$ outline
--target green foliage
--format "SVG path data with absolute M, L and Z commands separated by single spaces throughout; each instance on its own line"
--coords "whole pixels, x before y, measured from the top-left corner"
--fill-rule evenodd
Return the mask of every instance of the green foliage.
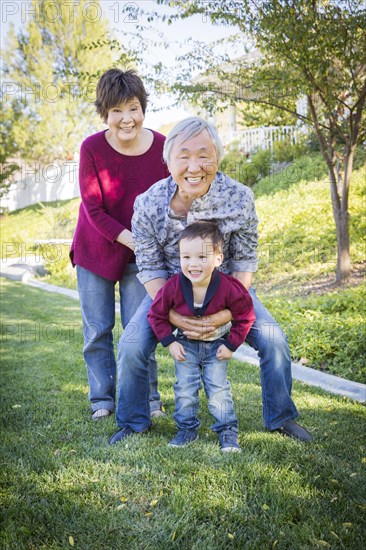
M 15 112 L 6 104 L 2 100 L 2 94 L 0 94 L 0 199 L 7 194 L 11 184 L 11 176 L 19 170 L 19 166 L 14 157 L 17 152 L 17 147 L 15 143 L 13 125 L 14 121 L 19 117 L 19 113 Z
M 1 284 L 2 324 L 2 395 L 0 414 L 2 442 L 1 448 L 3 513 L 0 546 L 5 549 L 64 549 L 73 547 L 83 549 L 209 550 L 238 549 L 318 549 L 351 550 L 362 548 L 364 540 L 365 407 L 361 404 L 294 382 L 293 395 L 301 415 L 301 422 L 313 432 L 314 442 L 309 445 L 263 431 L 258 367 L 230 361 L 229 370 L 243 453 L 225 456 L 219 449 L 216 436 L 208 427 L 213 423 L 202 391 L 199 413 L 202 422 L 199 441 L 184 450 L 170 448 L 166 445 L 175 432 L 173 388 L 174 368 L 166 350 L 158 347 L 159 384 L 168 417 L 154 420 L 151 432 L 145 436 L 132 436 L 126 443 L 110 447 L 107 442 L 116 427 L 114 416 L 100 422 L 91 422 L 86 370 L 82 356 L 82 328 L 78 303 L 69 299 L 6 281 Z
M 70 264 L 69 253 L 70 244 L 76 225 L 80 199 L 73 199 L 65 201 L 56 201 L 48 203 L 39 203 L 15 212 L 5 214 L 2 219 L 2 257 L 10 261 L 14 258 L 24 258 L 33 252 L 41 261 L 48 273 L 45 280 L 55 284 L 72 288 L 76 288 L 76 280 L 75 271 Z M 57 239 L 61 242 L 51 243 L 39 242 L 51 239 Z
M 3 52 L 5 62 L 3 70 L 4 94 L 12 115 L 12 131 L 13 141 L 22 160 L 34 161 L 47 163 L 55 159 L 73 158 L 74 151 L 78 151 L 81 140 L 101 126 L 101 122 L 94 109 L 95 87 L 98 75 L 113 64 L 114 58 L 108 42 L 104 39 L 108 29 L 107 21 L 93 17 L 84 10 L 88 2 L 82 0 L 71 7 L 60 0 L 53 1 L 58 17 L 43 17 L 50 9 L 50 3 L 45 0 L 32 0 L 32 8 L 27 17 L 27 22 L 24 28 L 16 33 L 13 28 L 10 29 Z M 101 45 L 96 48 L 89 46 L 99 41 Z M 94 11 L 98 6 L 98 2 L 94 2 Z
M 305 143 L 299 142 L 293 143 L 288 139 L 281 141 L 274 141 L 273 146 L 272 152 L 273 160 L 281 163 L 285 162 L 289 162 L 304 155 L 306 152 L 307 147 L 306 147 Z
M 280 172 L 273 173 L 269 176 L 262 179 L 255 185 L 254 190 L 256 197 L 273 193 L 288 189 L 292 186 L 297 186 L 302 181 L 319 183 L 328 181 L 328 176 L 326 167 L 322 157 L 318 154 L 308 154 L 308 155 L 297 158 L 292 162 L 284 165 Z M 325 207 L 329 200 L 328 196 L 321 195 Z M 293 188 L 296 194 L 295 187 Z
M 296 143 L 292 143 L 287 139 L 282 141 L 274 141 L 272 150 L 259 148 L 257 152 L 247 158 L 247 155 L 243 154 L 238 143 L 231 144 L 228 152 L 222 160 L 220 164 L 220 170 L 235 179 L 251 187 L 262 179 L 268 177 L 275 172 L 275 167 L 276 163 L 290 162 L 303 156 L 309 148 L 304 139 Z
M 308 155 L 287 166 L 280 172 L 258 182 L 253 188 L 256 198 L 256 205 L 259 221 L 260 247 L 259 251 L 260 265 L 258 277 L 261 281 L 271 281 L 277 285 L 281 280 L 286 284 L 291 284 L 296 280 L 306 285 L 307 279 L 332 274 L 336 260 L 336 239 L 332 214 L 328 207 L 329 195 L 329 184 L 324 163 L 319 155 L 312 156 Z M 363 214 L 366 190 L 365 185 L 365 166 L 354 173 L 351 192 L 350 224 L 351 240 L 351 252 L 355 263 L 364 261 L 366 222 Z
M 329 185 L 324 164 L 320 155 L 300 158 L 282 172 L 264 179 L 253 187 L 260 224 L 259 269 L 255 279 L 255 284 L 266 306 L 280 323 L 288 337 L 294 359 L 306 358 L 308 366 L 313 367 L 354 380 L 366 382 L 364 366 L 365 344 L 365 331 L 364 288 L 360 286 L 353 288 L 333 290 L 329 285 L 336 260 L 336 241 L 331 213 L 327 207 Z M 365 167 L 354 173 L 351 191 L 350 226 L 352 247 L 351 252 L 355 262 L 361 265 L 365 262 L 365 245 L 366 225 L 363 213 L 366 194 Z M 316 295 L 319 288 L 324 294 Z
M 283 126 L 296 124 L 297 119 L 295 115 L 274 107 L 256 103 L 245 102 L 241 103 L 239 101 L 237 105 L 238 111 L 238 121 L 244 126 L 248 128 L 252 127 L 273 126 Z
M 265 2 L 254 2 L 250 0 L 230 0 L 226 2 L 198 0 L 187 1 L 157 0 L 178 10 L 172 19 L 189 17 L 195 14 L 204 14 L 215 24 L 234 27 L 237 32 L 235 40 L 247 54 L 224 60 L 203 52 L 199 43 L 191 56 L 181 56 L 177 64 L 180 72 L 171 87 L 180 93 L 180 100 L 193 98 L 195 102 L 211 110 L 225 98 L 230 105 L 235 101 L 254 103 L 269 108 L 279 109 L 312 126 L 328 169 L 337 239 L 337 254 L 336 273 L 338 282 L 345 282 L 350 274 L 349 229 L 348 225 L 349 189 L 354 151 L 366 139 L 366 119 L 364 112 L 366 97 L 366 68 L 364 50 L 360 45 L 365 43 L 366 33 L 366 9 L 363 0 L 351 0 L 347 2 L 315 2 L 292 0 L 272 0 Z M 307 109 L 298 109 L 298 101 L 306 97 Z M 249 53 L 247 49 L 248 40 L 252 40 L 256 49 Z M 192 70 L 200 72 L 200 77 L 193 78 Z M 227 41 L 234 42 L 232 36 Z M 188 66 L 183 68 L 185 61 Z
M 366 368 L 365 364 L 366 346 L 365 336 L 366 292 L 366 286 L 360 285 L 359 287 L 337 290 L 325 295 L 312 295 L 304 297 L 295 297 L 285 300 L 280 297 L 274 297 L 264 296 L 264 302 L 281 326 L 288 337 L 293 360 L 297 361 L 302 360 L 308 366 L 359 382 L 366 384 Z
M 252 186 L 262 178 L 268 176 L 270 172 L 271 162 L 271 154 L 269 150 L 259 149 L 254 155 L 247 159 L 246 157 L 239 149 L 235 148 L 230 151 L 223 159 L 220 164 L 220 170 L 229 176 L 249 186 Z

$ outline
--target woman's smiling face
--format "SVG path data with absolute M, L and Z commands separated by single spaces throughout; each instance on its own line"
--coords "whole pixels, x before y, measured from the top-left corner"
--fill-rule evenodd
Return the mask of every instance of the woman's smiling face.
M 116 144 L 120 142 L 130 142 L 137 138 L 141 130 L 144 120 L 144 116 L 139 98 L 131 98 L 133 99 L 121 103 L 108 111 L 107 123 L 111 134 Z
M 200 197 L 206 194 L 210 187 L 218 171 L 218 163 L 216 149 L 214 144 L 207 130 L 203 130 L 200 134 L 184 142 L 177 139 L 172 148 L 168 165 L 171 175 L 179 188 L 180 192 L 194 198 Z

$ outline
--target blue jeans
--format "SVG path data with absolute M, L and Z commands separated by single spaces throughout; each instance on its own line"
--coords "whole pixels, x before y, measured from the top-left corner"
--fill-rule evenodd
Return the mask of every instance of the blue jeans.
M 184 361 L 175 361 L 175 371 L 177 380 L 174 386 L 176 408 L 174 416 L 178 429 L 188 430 L 197 429 L 200 425 L 197 415 L 199 403 L 199 391 L 202 387 L 202 381 L 208 400 L 208 409 L 217 422 L 210 428 L 217 433 L 228 428 L 238 431 L 238 422 L 234 410 L 229 381 L 227 379 L 227 367 L 228 361 L 217 359 L 216 353 L 219 346 L 224 343 L 223 338 L 210 342 L 191 340 L 183 336 L 178 338 L 186 353 Z
M 83 325 L 84 344 L 83 353 L 87 368 L 89 387 L 89 398 L 93 412 L 101 408 L 113 411 L 115 407 L 116 381 L 116 362 L 114 353 L 113 336 L 112 332 L 115 324 L 115 282 L 105 279 L 80 266 L 76 266 L 79 296 Z M 128 264 L 124 277 L 119 282 L 120 310 L 122 326 L 126 328 L 146 294 L 144 287 L 138 280 L 136 276 L 138 271 L 136 264 Z M 151 403 L 151 410 L 159 409 L 160 405 L 160 398 L 157 388 L 157 366 L 154 355 L 148 359 L 151 387 L 150 395 Z
M 298 413 L 291 397 L 292 379 L 290 354 L 286 337 L 277 323 L 256 296 L 255 291 L 251 287 L 250 291 L 256 315 L 256 320 L 250 331 L 246 341 L 252 347 L 257 350 L 260 360 L 260 374 L 262 390 L 262 409 L 265 427 L 270 430 L 278 429 L 287 420 L 296 418 Z M 137 432 L 144 431 L 150 425 L 149 410 L 149 384 L 148 359 L 151 352 L 155 349 L 157 342 L 156 338 L 147 320 L 147 314 L 152 302 L 151 298 L 147 295 L 131 320 L 130 324 L 122 335 L 119 343 L 118 364 L 118 374 L 120 382 L 118 389 L 118 402 L 116 412 L 116 418 L 119 427 L 128 427 Z

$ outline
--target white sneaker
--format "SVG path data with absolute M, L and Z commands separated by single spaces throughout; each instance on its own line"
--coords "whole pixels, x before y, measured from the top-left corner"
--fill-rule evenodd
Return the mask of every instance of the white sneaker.
M 113 412 L 109 410 L 104 408 L 103 408 L 96 410 L 92 415 L 92 420 L 100 420 L 111 415 L 112 413 Z

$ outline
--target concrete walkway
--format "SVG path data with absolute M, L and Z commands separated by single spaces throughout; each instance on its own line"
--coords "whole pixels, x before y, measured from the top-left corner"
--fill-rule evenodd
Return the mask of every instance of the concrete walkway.
M 292 374 L 293 378 L 311 386 L 319 387 L 331 393 L 348 397 L 362 403 L 366 403 L 366 385 L 344 379 L 292 362 Z M 49 284 L 33 278 L 33 276 L 42 272 L 42 267 L 35 256 L 34 260 L 27 256 L 27 264 L 21 258 L 1 259 L 0 264 L 0 276 L 8 278 L 48 292 L 53 292 L 78 300 L 78 291 Z M 246 345 L 242 345 L 233 355 L 234 358 L 250 364 L 259 365 L 259 360 L 256 351 Z M 119 308 L 116 305 L 116 312 Z

